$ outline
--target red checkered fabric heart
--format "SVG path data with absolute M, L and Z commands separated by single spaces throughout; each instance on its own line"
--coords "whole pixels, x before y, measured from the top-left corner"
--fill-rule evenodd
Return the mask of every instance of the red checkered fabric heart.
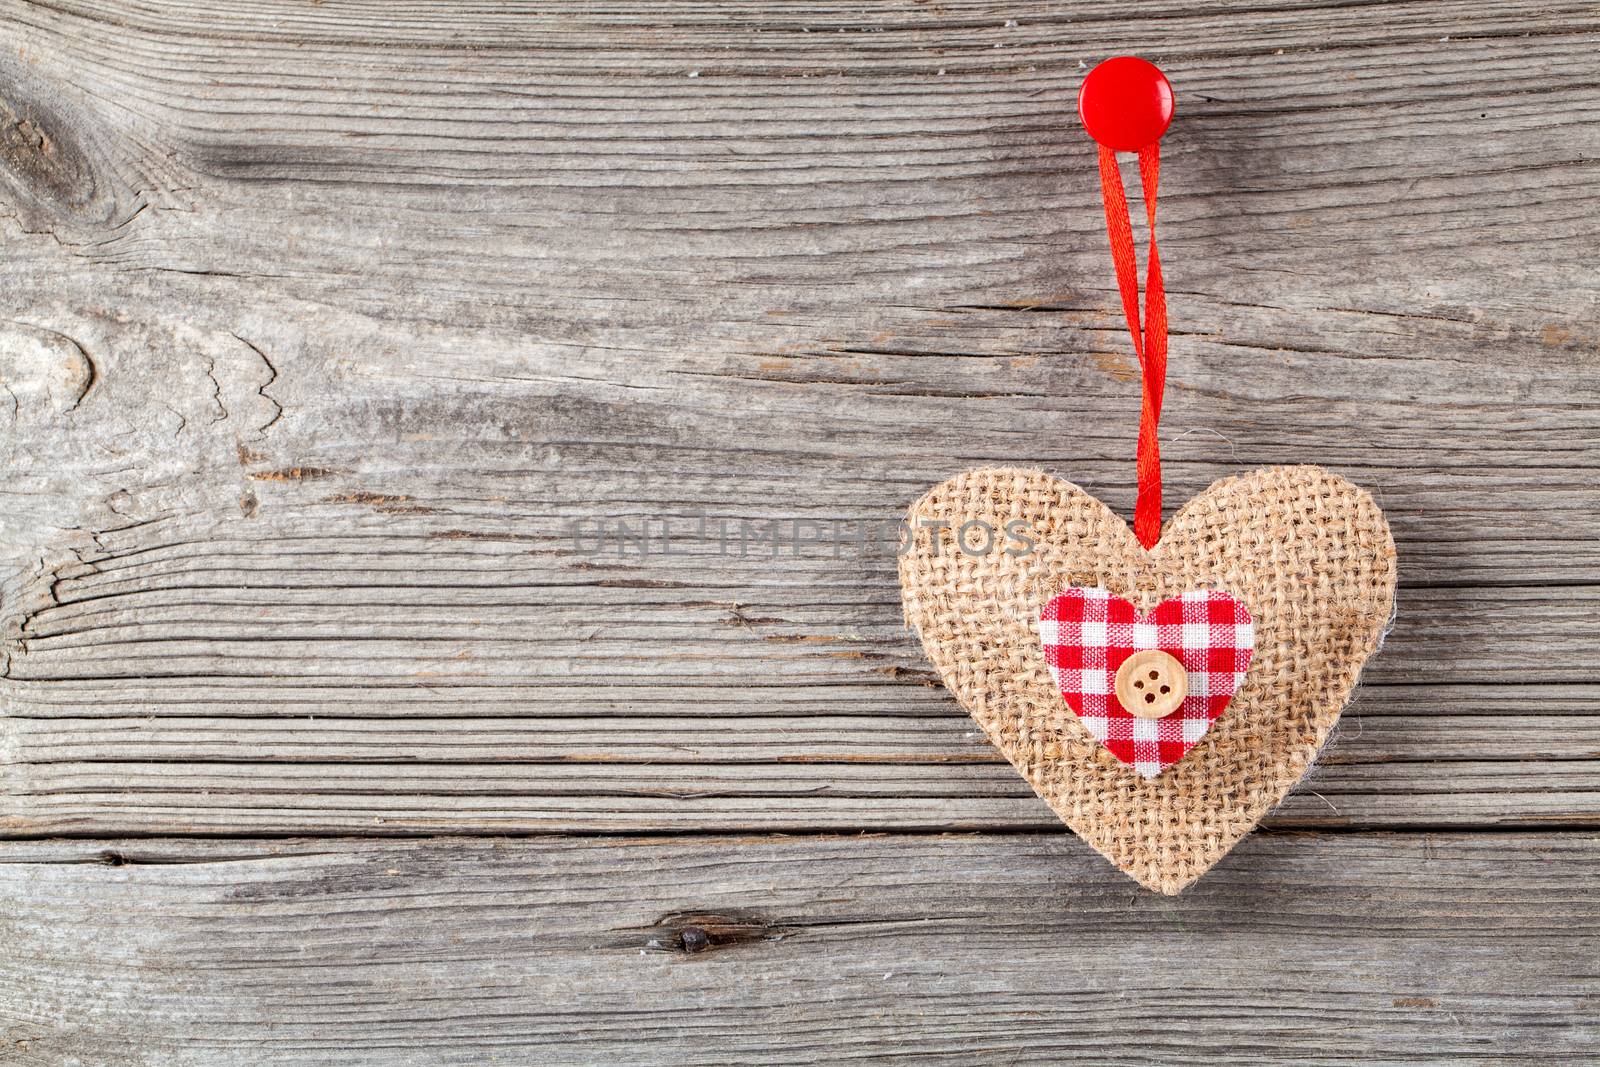
M 1139 616 L 1133 604 L 1104 590 L 1071 587 L 1051 599 L 1040 615 L 1039 630 L 1047 665 L 1070 709 L 1106 749 L 1145 778 L 1152 778 L 1178 761 L 1201 739 L 1224 710 L 1245 675 L 1252 657 L 1254 633 L 1251 615 L 1244 605 L 1225 592 L 1212 590 L 1189 591 L 1160 604 L 1145 616 Z M 1113 683 L 1121 663 L 1135 652 L 1150 649 L 1166 652 L 1183 664 L 1189 693 L 1177 709 L 1160 720 L 1136 717 L 1120 706 Z

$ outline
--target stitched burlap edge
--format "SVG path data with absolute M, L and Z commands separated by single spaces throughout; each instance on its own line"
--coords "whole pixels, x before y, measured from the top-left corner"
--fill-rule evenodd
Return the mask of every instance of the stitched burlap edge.
M 1224 856 L 1303 777 L 1348 701 L 1364 661 L 1379 645 L 1394 604 L 1396 556 L 1387 522 L 1368 492 L 1314 465 L 1264 469 L 1219 481 L 1183 506 L 1167 523 L 1157 546 L 1146 553 L 1124 521 L 1081 488 L 1040 471 L 994 467 L 964 472 L 930 490 L 910 510 L 911 543 L 899 560 L 905 615 L 945 683 L 991 740 L 1065 823 L 1121 870 L 1151 889 L 1176 894 Z M 1256 623 L 1256 646 L 1249 672 L 1223 715 L 1183 760 L 1148 782 L 1109 753 L 1079 724 L 1049 677 L 1036 627 L 1039 610 L 1057 590 L 1070 585 L 1107 588 L 1144 610 L 1187 589 L 1222 588 L 1245 602 Z

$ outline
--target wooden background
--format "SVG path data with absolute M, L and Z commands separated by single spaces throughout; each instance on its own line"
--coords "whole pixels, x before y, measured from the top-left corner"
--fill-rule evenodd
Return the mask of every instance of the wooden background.
M 1591 3 L 1060 3 L 984 0 L 674 3 L 0 1 L 0 1063 L 109 1065 L 950 1062 L 1588 1064 L 1600 1057 L 1600 358 L 1600 11 Z M 1319 766 L 1259 832 L 1180 899 L 1143 892 L 1061 828 L 938 685 L 900 616 L 892 550 L 863 540 L 934 482 L 978 462 L 1040 464 L 1130 513 L 1138 391 L 1074 92 L 1088 64 L 1130 50 L 1161 62 L 1177 86 L 1179 119 L 1165 142 L 1161 221 L 1174 336 L 1163 436 L 1169 504 L 1255 465 L 1319 461 L 1373 490 L 1394 523 L 1403 582 L 1397 624 Z

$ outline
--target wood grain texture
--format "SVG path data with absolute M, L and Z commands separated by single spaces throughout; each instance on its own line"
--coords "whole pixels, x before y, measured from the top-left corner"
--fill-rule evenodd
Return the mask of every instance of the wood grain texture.
M 296 534 L 117 550 L 88 553 L 18 589 L 16 603 L 40 605 L 18 625 L 9 673 L 9 828 L 27 833 L 353 830 L 875 829 L 1046 828 L 1054 820 L 940 688 L 899 619 L 898 591 L 888 574 L 866 583 L 830 558 L 733 561 L 708 553 L 644 562 L 662 582 L 573 574 L 560 548 L 419 537 L 311 538 L 303 525 Z M 1587 664 L 1600 640 L 1593 589 L 1569 587 L 1555 603 L 1542 588 L 1423 588 L 1406 592 L 1395 631 L 1309 788 L 1272 816 L 1275 826 L 1598 825 L 1594 692 Z M 742 568 L 758 575 L 729 594 L 703 584 Z M 1505 706 L 1532 701 L 1538 715 L 1506 717 Z
M 1600 902 L 1591 889 L 1600 846 L 1593 834 L 1266 835 L 1251 837 L 1185 896 L 1169 900 L 1138 890 L 1074 838 L 1048 835 L 438 840 L 427 842 L 13 842 L 0 847 L 0 895 L 37 901 L 30 914 L 0 916 L 8 1062 L 35 1067 L 72 1062 L 160 1064 L 802 1063 L 895 1057 L 917 1063 L 1322 1063 L 1585 1064 L 1594 1060 Z
M 0 0 L 0 838 L 0 1058 L 40 1064 L 440 1063 L 1061 1059 L 1092 1048 L 1108 1062 L 1272 1061 L 1581 1063 L 1595 1059 L 1591 835 L 1600 824 L 1600 261 L 1600 12 L 1582 3 L 999 3 L 613 3 Z M 1105 246 L 1091 150 L 1071 114 L 1086 65 L 1131 50 L 1159 61 L 1177 86 L 1179 119 L 1164 143 L 1161 225 L 1173 333 L 1162 442 L 1169 502 L 1257 465 L 1320 462 L 1371 490 L 1390 518 L 1400 554 L 1400 614 L 1331 747 L 1271 826 L 1176 904 L 1144 898 L 1065 835 L 940 688 L 899 616 L 892 525 L 928 486 L 975 464 L 1037 464 L 1131 514 L 1138 383 Z M 697 908 L 721 916 L 735 946 L 695 956 L 641 949 Z M 1128 998 L 1165 1019 L 1194 1019 L 1178 1046 L 1135 1042 L 1106 1021 Z M 478 835 L 548 833 L 564 840 L 478 841 Z M 780 829 L 814 838 L 705 838 Z

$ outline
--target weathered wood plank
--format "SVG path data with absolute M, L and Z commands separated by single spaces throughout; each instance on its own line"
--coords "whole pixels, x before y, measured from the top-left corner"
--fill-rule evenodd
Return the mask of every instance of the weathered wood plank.
M 8 544 L 19 564 L 75 526 L 96 531 L 173 512 L 284 514 L 300 496 L 272 471 L 328 471 L 308 495 L 382 507 L 464 515 L 476 537 L 493 511 L 549 537 L 548 518 L 706 508 L 722 514 L 891 520 L 917 491 L 967 462 L 1030 460 L 1064 470 L 1125 508 L 1136 396 L 1105 256 L 1087 145 L 1069 117 L 1080 62 L 1132 45 L 1162 57 L 1183 89 L 1182 121 L 1170 138 L 1164 230 L 1175 327 L 1166 456 L 1177 498 L 1240 466 L 1315 458 L 1347 469 L 1384 495 L 1415 580 L 1586 580 L 1594 573 L 1595 445 L 1594 274 L 1585 235 L 1596 156 L 1591 59 L 1600 21 L 1583 5 L 1289 5 L 1248 15 L 1112 6 L 1092 16 L 1045 4 L 878 5 L 819 13 L 762 5 L 553 16 L 542 8 L 453 14 L 352 3 L 335 20 L 296 8 L 11 4 L 4 6 L 20 52 L 0 69 L 6 96 L 41 138 L 19 141 L 9 168 L 5 313 L 20 323 L 42 384 L 19 392 Z M 89 359 L 98 388 L 58 404 L 42 379 Z M 1072 418 L 1084 402 L 1111 414 L 1103 427 Z
M 253 702 L 238 714 L 200 715 L 163 706 L 144 717 L 16 716 L 12 755 L 37 763 L 128 761 L 316 761 L 409 763 L 527 763 L 574 761 L 617 764 L 780 762 L 999 762 L 1001 758 L 962 712 L 941 699 L 922 714 L 870 713 L 878 705 L 902 703 L 897 693 L 873 697 L 870 689 L 839 688 L 796 692 L 791 698 L 752 713 L 748 691 L 728 689 L 717 703 L 688 716 L 672 705 L 660 714 L 607 714 L 588 701 L 573 701 L 589 713 L 565 717 L 535 718 L 524 704 L 485 692 L 481 702 L 489 711 L 502 704 L 502 716 L 434 718 L 416 710 L 395 714 L 354 701 L 339 710 L 336 698 L 318 698 L 318 712 L 292 701 L 270 713 Z M 1403 760 L 1409 754 L 1439 760 L 1591 759 L 1600 749 L 1600 719 L 1588 713 L 1600 694 L 1586 687 L 1488 687 L 1452 687 L 1445 695 L 1366 692 L 1346 715 L 1335 743 L 1323 753 L 1322 764 Z M 662 693 L 612 697 L 621 705 L 661 703 Z M 869 714 L 843 715 L 814 709 L 840 703 L 865 706 Z M 1540 711 L 1507 716 L 1497 710 L 1516 700 Z
M 223 763 L 189 760 L 180 763 L 104 762 L 10 766 L 6 817 L 0 828 L 11 834 L 95 834 L 108 825 L 143 833 L 368 833 L 706 831 L 1065 830 L 1012 770 L 992 764 L 651 764 L 619 767 L 611 764 L 242 762 Z M 1330 766 L 1314 772 L 1265 822 L 1277 828 L 1596 827 L 1600 775 L 1592 755 L 1580 760 L 1398 761 Z
M 1592 1007 L 1600 990 L 1600 901 L 1591 890 L 1600 843 L 1592 834 L 1255 835 L 1181 898 L 1144 895 L 1074 839 L 1052 836 L 439 840 L 428 842 L 9 842 L 0 847 L 0 898 L 30 900 L 28 912 L 0 911 L 0 1026 L 8 1062 L 24 1065 L 159 1063 L 176 1067 L 218 1064 L 789 1063 L 896 1057 L 931 1063 L 1322 1063 L 1580 1064 L 1592 1062 L 1600 1028 Z
M 779 560 L 721 555 L 715 542 L 700 542 L 698 552 L 652 556 L 632 565 L 591 569 L 566 546 L 517 546 L 495 554 L 431 551 L 429 541 L 373 537 L 359 550 L 335 546 L 311 528 L 302 537 L 213 552 L 174 567 L 158 562 L 104 568 L 92 555 L 40 571 L 8 590 L 14 613 L 5 620 L 11 685 L 47 690 L 52 683 L 164 678 L 271 684 L 507 684 L 537 679 L 569 684 L 676 680 L 804 684 L 854 681 L 928 669 L 901 618 L 892 557 L 839 562 L 827 550 Z M 1600 585 L 1402 587 L 1391 637 L 1365 677 L 1370 683 L 1589 683 L 1600 666 Z
M 708 550 L 641 559 L 625 569 L 573 570 L 571 553 L 537 541 L 491 542 L 300 534 L 168 541 L 159 524 L 138 529 L 153 548 L 90 549 L 15 586 L 14 644 L 0 691 L 9 719 L 4 827 L 12 833 L 381 830 L 727 830 L 1045 828 L 1054 822 L 936 684 L 902 623 L 887 558 L 840 568 L 830 553 L 784 560 L 727 559 Z M 1425 586 L 1404 591 L 1398 622 L 1351 719 L 1311 784 L 1274 817 L 1276 826 L 1597 825 L 1600 633 L 1595 588 Z

